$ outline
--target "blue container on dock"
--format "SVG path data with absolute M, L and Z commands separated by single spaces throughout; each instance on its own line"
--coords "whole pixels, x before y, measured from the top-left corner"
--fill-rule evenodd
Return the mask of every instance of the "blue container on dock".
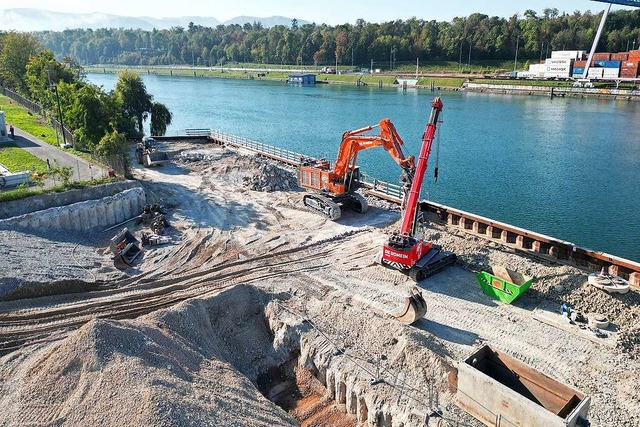
M 597 60 L 595 61 L 594 62 L 596 67 L 613 68 L 620 68 L 621 62 L 622 61 L 615 61 L 609 60 L 611 61 L 603 60 Z
M 574 67 L 573 69 L 573 73 L 571 73 L 575 76 L 576 75 L 583 75 L 584 73 L 584 68 L 578 67 Z

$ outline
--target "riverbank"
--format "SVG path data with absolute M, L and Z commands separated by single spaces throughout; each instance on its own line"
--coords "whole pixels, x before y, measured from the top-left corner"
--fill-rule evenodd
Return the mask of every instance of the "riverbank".
M 467 82 L 463 84 L 462 90 L 473 92 L 514 95 L 523 95 L 557 97 L 587 98 L 629 101 L 640 101 L 640 90 L 620 89 L 594 88 L 552 87 L 548 87 L 535 85 L 491 84 L 471 82 Z
M 267 67 L 260 69 L 218 67 L 214 68 L 194 67 L 85 67 L 86 72 L 105 74 L 116 74 L 123 70 L 130 70 L 140 74 L 165 76 L 202 77 L 232 79 L 276 81 L 286 82 L 290 74 L 295 72 L 312 73 L 317 75 L 316 79 L 318 83 L 336 85 L 411 88 L 432 91 L 456 90 L 482 93 L 558 97 L 605 99 L 628 101 L 640 101 L 640 90 L 628 88 L 575 88 L 570 86 L 570 82 L 531 81 L 526 84 L 505 80 L 504 83 L 491 80 L 484 82 L 475 75 L 458 74 L 450 76 L 441 73 L 414 77 L 403 75 L 351 73 L 339 74 L 323 74 L 315 70 L 287 70 Z

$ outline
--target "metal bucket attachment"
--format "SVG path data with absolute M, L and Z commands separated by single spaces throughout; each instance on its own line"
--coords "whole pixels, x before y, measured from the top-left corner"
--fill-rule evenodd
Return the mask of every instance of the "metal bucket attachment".
M 122 269 L 132 266 L 136 258 L 142 253 L 138 245 L 138 240 L 129 232 L 127 228 L 123 228 L 118 234 L 111 239 L 110 244 L 110 250 L 115 255 L 114 259 L 114 263 L 117 268 Z
M 422 293 L 415 285 L 411 290 L 410 295 L 405 298 L 402 306 L 394 310 L 387 313 L 389 316 L 394 318 L 405 324 L 411 324 L 424 317 L 427 311 L 427 305 L 422 295 Z
M 165 163 L 169 160 L 168 155 L 167 153 L 159 151 L 151 151 L 153 152 L 149 152 L 146 156 L 146 164 L 149 166 L 161 165 Z

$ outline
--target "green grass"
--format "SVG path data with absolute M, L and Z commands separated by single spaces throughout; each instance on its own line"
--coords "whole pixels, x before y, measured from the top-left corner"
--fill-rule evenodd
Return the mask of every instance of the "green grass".
M 5 96 L 0 95 L 0 110 L 4 110 L 7 125 L 11 124 L 32 135 L 52 145 L 57 145 L 57 143 L 54 129 L 48 126 L 42 118 L 35 114 L 30 112 L 25 108 Z
M 33 171 L 43 173 L 47 171 L 47 167 L 46 162 L 26 151 L 18 147 L 12 143 L 7 144 L 0 144 L 0 164 L 4 165 L 10 172 Z
M 119 181 L 119 178 L 110 178 L 106 177 L 82 182 L 73 182 L 68 185 L 59 185 L 46 189 L 34 187 L 28 187 L 24 185 L 19 186 L 15 189 L 8 191 L 0 192 L 0 202 L 3 202 L 22 199 L 28 197 L 51 193 L 59 193 L 74 189 L 80 189 L 102 184 L 110 183 Z
M 440 87 L 459 88 L 467 79 L 463 78 L 429 77 L 419 78 L 418 85 L 425 86 L 430 86 L 432 82 L 436 87 Z

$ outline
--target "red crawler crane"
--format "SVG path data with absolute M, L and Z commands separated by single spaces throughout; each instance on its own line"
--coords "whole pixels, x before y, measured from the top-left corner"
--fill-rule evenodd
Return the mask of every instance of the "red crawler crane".
M 403 213 L 401 230 L 393 233 L 384 247 L 381 256 L 381 263 L 402 270 L 408 270 L 410 277 L 416 282 L 440 271 L 456 261 L 455 254 L 441 250 L 431 242 L 422 239 L 417 233 L 417 227 L 419 220 L 419 199 L 424 176 L 427 169 L 429 157 L 437 126 L 439 116 L 442 110 L 443 105 L 440 97 L 436 97 L 431 103 L 432 109 L 431 114 L 422 138 L 422 145 L 414 175 L 410 179 L 410 189 L 405 198 L 405 209 Z

